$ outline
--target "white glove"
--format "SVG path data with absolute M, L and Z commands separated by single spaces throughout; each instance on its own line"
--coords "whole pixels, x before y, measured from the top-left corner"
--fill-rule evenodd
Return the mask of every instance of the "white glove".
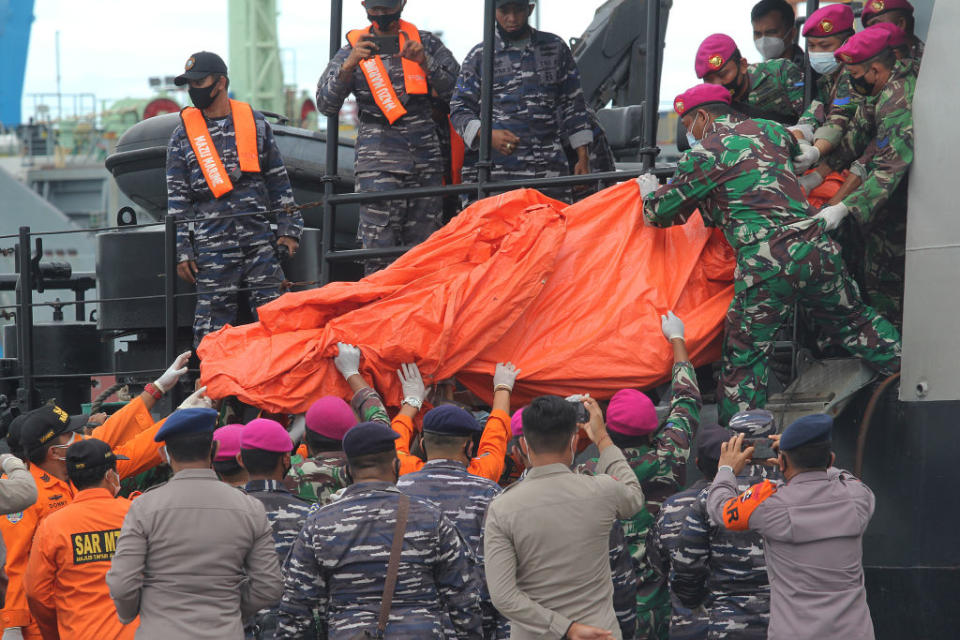
M 849 211 L 847 206 L 841 202 L 835 205 L 827 206 L 821 209 L 813 218 L 820 219 L 825 221 L 825 230 L 830 231 L 835 230 L 846 216 Z
M 191 355 L 190 350 L 179 355 L 174 362 L 153 384 L 164 394 L 177 383 L 181 376 L 187 372 L 187 363 Z
M 684 324 L 671 310 L 665 315 L 661 315 L 661 323 L 662 331 L 667 340 L 680 339 L 684 339 Z
M 334 359 L 335 366 L 346 380 L 353 375 L 359 375 L 359 365 L 361 356 L 361 352 L 359 348 L 353 345 L 341 342 L 337 342 L 338 354 Z
M 22 632 L 20 627 L 9 627 L 4 630 L 1 640 L 23 640 Z
M 656 176 L 651 173 L 646 173 L 635 179 L 638 185 L 641 197 L 646 198 L 651 193 L 655 191 L 659 188 L 659 181 Z
M 799 124 L 788 128 L 788 132 L 794 133 L 799 132 L 804 140 L 809 143 L 813 143 L 814 131 L 813 126 L 806 124 Z
M 201 408 L 213 408 L 212 400 L 205 395 L 207 387 L 203 386 L 196 390 L 181 403 L 176 409 Z
M 427 391 L 421 375 L 417 366 L 415 363 L 407 363 L 401 365 L 401 369 L 396 371 L 401 383 L 403 395 L 403 403 L 420 409 L 427 396 Z
M 513 364 L 509 363 L 497 363 L 493 379 L 494 390 L 495 392 L 502 387 L 506 387 L 508 391 L 512 392 L 516 379 L 520 371 Z
M 22 460 L 12 454 L 0 454 L 0 467 L 2 467 L 4 473 L 9 477 L 13 471 L 22 469 L 25 470 L 26 468 Z
M 818 148 L 803 140 L 799 141 L 800 150 L 800 154 L 793 157 L 794 169 L 795 173 L 800 174 L 806 171 L 819 161 L 820 157 L 820 152 Z
M 813 172 L 803 175 L 798 178 L 799 182 L 805 193 L 809 194 L 814 189 L 823 183 L 824 179 L 818 172 Z

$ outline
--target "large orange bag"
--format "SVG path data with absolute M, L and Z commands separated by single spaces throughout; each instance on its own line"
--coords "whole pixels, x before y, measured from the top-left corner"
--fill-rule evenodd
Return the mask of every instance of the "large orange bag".
M 361 373 L 381 392 L 387 404 L 397 406 L 403 397 L 395 372 L 403 362 L 416 361 L 427 383 L 455 376 L 485 401 L 492 401 L 491 378 L 497 361 L 511 361 L 522 370 L 513 398 L 517 407 L 539 394 L 585 393 L 604 399 L 623 387 L 649 388 L 669 379 L 673 354 L 660 329 L 660 315 L 672 308 L 684 321 L 692 360 L 699 365 L 717 360 L 724 316 L 733 294 L 734 253 L 718 230 L 705 227 L 697 213 L 684 225 L 661 230 L 644 225 L 637 183 L 630 179 L 569 207 L 532 190 L 518 190 L 477 202 L 386 269 L 355 283 L 333 283 L 319 289 L 287 294 L 259 309 L 259 323 L 225 328 L 206 337 L 199 346 L 202 379 L 212 397 L 233 396 L 272 412 L 303 412 L 320 395 L 335 394 L 349 399 L 350 391 L 332 363 L 338 340 L 355 344 L 362 349 Z

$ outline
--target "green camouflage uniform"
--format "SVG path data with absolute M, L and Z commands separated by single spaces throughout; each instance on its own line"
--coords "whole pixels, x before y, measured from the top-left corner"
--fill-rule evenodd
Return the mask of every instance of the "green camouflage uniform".
M 652 640 L 667 640 L 672 609 L 667 585 L 654 571 L 646 560 L 646 541 L 648 531 L 658 515 L 662 502 L 683 488 L 685 481 L 685 468 L 690 452 L 690 445 L 699 423 L 702 403 L 695 373 L 689 362 L 675 364 L 673 371 L 673 396 L 670 413 L 663 425 L 652 435 L 648 446 L 622 448 L 623 453 L 641 485 L 645 496 L 645 507 L 631 519 L 622 522 L 638 577 L 636 637 Z M 592 475 L 597 473 L 598 458 L 593 458 L 580 465 L 576 471 Z
M 804 110 L 804 81 L 803 70 L 791 61 L 783 59 L 776 59 L 748 65 L 747 73 L 750 89 L 743 102 L 734 102 L 733 107 L 752 117 L 763 117 L 790 124 L 795 123 Z
M 840 141 L 847 123 L 856 111 L 858 101 L 854 98 L 850 83 L 850 74 L 841 66 L 834 73 L 821 75 L 818 79 L 814 98 L 799 119 L 798 124 L 809 126 L 814 132 L 814 140 L 823 139 L 836 146 Z
M 736 412 L 766 405 L 768 360 L 776 333 L 787 319 L 794 302 L 798 300 L 829 337 L 885 374 L 899 370 L 900 336 L 896 328 L 861 301 L 859 291 L 843 265 L 837 244 L 826 235 L 822 221 L 811 218 L 812 212 L 793 169 L 792 158 L 798 151 L 796 140 L 781 125 L 768 121 L 721 116 L 710 126 L 699 146 L 683 154 L 672 182 L 644 198 L 644 211 L 647 222 L 657 227 L 684 222 L 699 206 L 705 225 L 720 227 L 737 256 L 734 297 L 727 314 L 720 385 L 720 422 L 725 425 Z
M 285 488 L 299 497 L 311 503 L 328 504 L 333 501 L 333 496 L 348 485 L 346 470 L 346 457 L 342 451 L 318 452 L 315 456 L 307 458 L 297 455 L 291 457 L 291 468 L 283 483 Z M 351 401 L 351 406 L 362 422 L 377 421 L 389 425 L 389 418 L 380 396 L 374 389 L 367 387 L 357 391 Z
M 860 282 L 866 301 L 898 326 L 902 316 L 906 220 L 906 177 L 913 158 L 913 125 L 911 104 L 916 83 L 916 69 L 911 58 L 897 63 L 888 82 L 872 102 L 871 107 L 858 110 L 850 128 L 857 147 L 866 143 L 857 159 L 849 169 L 863 180 L 860 187 L 843 200 L 849 211 L 846 235 L 858 240 L 846 252 L 848 261 L 861 266 Z

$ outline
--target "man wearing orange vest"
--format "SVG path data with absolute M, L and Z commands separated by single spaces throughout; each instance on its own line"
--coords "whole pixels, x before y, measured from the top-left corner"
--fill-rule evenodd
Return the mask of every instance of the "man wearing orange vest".
M 38 500 L 26 510 L 0 517 L 0 532 L 7 550 L 5 569 L 9 579 L 5 600 L 0 611 L 0 626 L 4 629 L 3 640 L 40 640 L 41 633 L 29 611 L 23 581 L 32 544 L 38 525 L 45 517 L 69 504 L 74 497 L 74 489 L 67 481 L 65 457 L 67 448 L 81 437 L 78 433 L 86 424 L 86 416 L 71 416 L 56 405 L 47 405 L 16 418 L 7 441 L 16 434 L 17 441 L 14 450 L 30 461 L 29 470 L 38 488 Z M 93 430 L 92 437 L 105 441 L 128 459 L 121 459 L 117 466 L 121 478 L 131 477 L 160 464 L 159 445 L 153 437 L 163 422 L 154 423 L 149 411 L 163 392 L 172 388 L 186 371 L 185 364 L 191 353 L 187 352 L 180 356 L 158 380 L 147 386 L 148 390 L 109 417 L 103 425 Z M 184 404 L 196 399 L 202 391 L 190 397 Z
M 116 463 L 126 457 L 114 453 L 108 444 L 94 437 L 73 443 L 66 451 L 66 470 L 71 486 L 77 491 L 71 504 L 45 518 L 39 525 L 30 555 L 24 581 L 30 610 L 46 640 L 133 640 L 138 625 L 136 621 L 127 625 L 120 623 L 105 581 L 124 519 L 131 503 L 128 499 L 115 497 L 120 489 L 120 479 Z
M 366 0 L 363 4 L 372 25 L 347 33 L 348 44 L 333 57 L 317 83 L 317 109 L 326 116 L 335 116 L 351 92 L 357 97 L 360 124 L 356 143 L 355 186 L 357 192 L 379 192 L 412 187 L 441 186 L 444 168 L 440 145 L 432 116 L 431 92 L 444 103 L 449 103 L 460 68 L 451 53 L 436 36 L 399 18 L 407 0 Z M 366 249 L 416 245 L 439 228 L 442 209 L 441 197 L 381 201 L 361 206 L 358 236 Z M 389 264 L 394 258 L 366 260 L 365 272 L 369 274 Z M 378 38 L 383 50 L 373 41 Z
M 284 277 L 277 253 L 295 254 L 304 223 L 299 212 L 275 211 L 294 204 L 290 183 L 270 126 L 262 115 L 248 104 L 229 99 L 226 63 L 215 53 L 199 52 L 187 59 L 184 73 L 174 79 L 177 86 L 189 84 L 189 93 L 194 106 L 181 111 L 182 124 L 175 129 L 168 146 L 166 165 L 168 213 L 177 217 L 178 275 L 197 286 L 197 301 L 194 326 L 195 346 L 207 334 L 237 320 L 239 288 L 249 291 L 250 311 L 279 296 Z M 257 215 L 236 216 L 244 212 Z

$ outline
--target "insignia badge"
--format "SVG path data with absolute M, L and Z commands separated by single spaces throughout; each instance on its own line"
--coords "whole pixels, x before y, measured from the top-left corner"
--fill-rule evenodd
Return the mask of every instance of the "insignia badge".
M 825 33 L 831 33 L 834 28 L 833 23 L 828 20 L 822 20 L 820 23 L 821 30 Z
M 23 512 L 18 512 L 7 514 L 6 517 L 11 524 L 15 524 L 22 520 Z
M 58 416 L 59 420 L 63 423 L 67 423 L 69 416 L 67 412 L 58 406 L 54 406 L 53 409 L 54 414 Z
M 681 100 L 677 100 L 675 103 L 675 110 L 678 114 L 682 114 L 684 109 L 684 102 Z
M 885 5 L 884 0 L 873 0 L 870 6 L 873 11 L 880 12 L 884 10 Z
M 185 71 L 189 71 L 194 65 L 195 64 L 195 60 L 192 56 L 186 61 L 185 66 Z
M 720 54 L 715 54 L 709 58 L 708 63 L 711 68 L 715 70 L 720 68 L 724 63 L 724 59 Z

